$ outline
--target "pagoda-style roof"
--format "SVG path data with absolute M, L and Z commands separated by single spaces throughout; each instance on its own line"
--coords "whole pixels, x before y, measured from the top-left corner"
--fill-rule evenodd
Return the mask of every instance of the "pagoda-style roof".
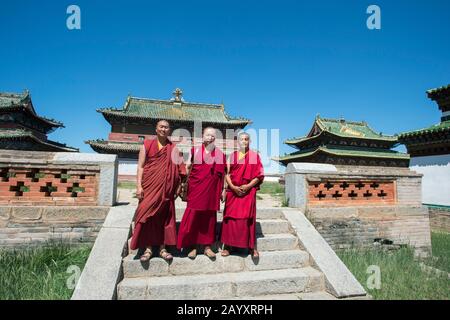
M 437 124 L 421 129 L 401 133 L 399 136 L 399 141 L 406 145 L 409 153 L 413 156 L 441 155 L 450 153 L 450 85 L 449 85 L 438 88 L 427 90 L 427 96 L 438 104 L 439 108 L 442 112 L 441 122 Z
M 35 110 L 29 93 L 30 92 L 26 91 L 20 94 L 16 93 L 0 93 L 0 113 L 15 112 L 23 112 L 41 127 L 42 127 L 44 132 L 48 133 L 53 131 L 57 128 L 64 127 L 63 123 L 58 121 L 41 116 L 38 115 Z
M 288 155 L 283 156 L 273 159 L 281 162 L 284 166 L 291 162 L 302 162 L 306 159 L 321 154 L 321 153 L 326 155 L 342 157 L 355 158 L 383 159 L 390 160 L 404 160 L 409 161 L 410 158 L 408 154 L 397 152 L 398 151 L 379 149 L 381 150 L 355 148 L 347 147 L 338 148 L 329 146 L 323 146 L 316 148 L 307 150 L 303 150 L 292 153 Z
M 450 93 L 450 84 L 447 84 L 449 85 L 438 87 L 439 88 L 430 89 L 426 91 L 429 98 L 434 100 L 442 96 L 448 96 Z
M 313 126 L 307 136 L 289 139 L 287 139 L 284 143 L 289 145 L 298 146 L 304 145 L 305 143 L 319 138 L 327 134 L 335 137 L 340 140 L 345 139 L 352 139 L 372 141 L 380 141 L 388 143 L 392 145 L 396 144 L 398 139 L 396 136 L 383 135 L 382 133 L 378 133 L 368 126 L 366 122 L 362 122 L 348 121 L 344 119 L 327 119 L 316 116 Z
M 84 142 L 90 145 L 95 152 L 102 153 L 114 154 L 121 153 L 138 153 L 143 143 L 141 142 L 120 142 L 110 141 L 99 139 L 95 140 L 89 140 Z
M 423 136 L 429 136 L 446 133 L 450 133 L 450 120 L 448 120 L 429 127 L 412 131 L 406 132 L 403 133 L 399 135 L 399 139 L 403 142 L 406 138 L 407 139 Z
M 60 143 L 45 139 L 44 139 L 30 130 L 18 129 L 0 128 L 0 149 L 25 150 L 42 151 L 65 152 L 78 152 L 79 150 Z
M 164 100 L 133 97 L 129 96 L 126 101 L 122 109 L 112 108 L 103 108 L 96 110 L 101 113 L 109 123 L 122 119 L 139 120 L 157 120 L 164 119 L 176 122 L 191 123 L 195 121 L 201 121 L 205 123 L 223 125 L 229 127 L 243 127 L 251 123 L 250 119 L 231 117 L 226 113 L 223 104 L 211 104 L 191 102 L 185 102 L 181 97 L 181 90 L 174 92 L 175 98 L 170 100 Z
M 112 154 L 120 154 L 137 155 L 139 152 L 143 142 L 128 142 L 112 141 L 100 139 L 95 140 L 88 140 L 84 142 L 90 145 L 94 151 L 99 153 Z M 189 152 L 192 146 L 192 143 L 177 143 L 177 147 L 180 151 L 185 152 Z M 226 155 L 235 150 L 225 149 L 221 149 Z
M 384 135 L 375 131 L 365 122 L 348 121 L 343 119 L 327 119 L 317 116 L 311 129 L 307 135 L 303 137 L 285 140 L 285 143 L 300 150 L 274 159 L 284 165 L 286 165 L 291 162 L 302 162 L 329 163 L 343 165 L 367 165 L 374 166 L 407 167 L 410 159 L 409 155 L 391 150 L 398 142 L 397 136 Z

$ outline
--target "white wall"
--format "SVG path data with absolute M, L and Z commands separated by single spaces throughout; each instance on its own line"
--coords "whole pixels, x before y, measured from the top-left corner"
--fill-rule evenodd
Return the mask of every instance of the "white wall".
M 137 160 L 133 160 L 119 159 L 118 172 L 119 175 L 136 175 L 137 173 Z
M 424 175 L 422 182 L 422 195 L 423 199 L 422 202 L 427 204 L 446 205 L 450 205 L 450 155 L 441 155 L 439 156 L 433 156 L 415 157 L 411 159 L 410 168 L 415 171 Z

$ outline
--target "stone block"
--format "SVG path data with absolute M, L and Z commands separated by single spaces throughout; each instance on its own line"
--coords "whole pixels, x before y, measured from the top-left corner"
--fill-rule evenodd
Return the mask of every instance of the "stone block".
M 263 251 L 291 250 L 297 248 L 298 244 L 297 237 L 290 234 L 269 234 L 262 237 L 257 238 L 257 244 L 258 250 Z
M 309 265 L 309 255 L 307 252 L 300 250 L 288 250 L 284 251 L 260 252 L 260 258 L 255 262 L 249 255 L 245 260 L 245 265 L 246 269 L 251 271 L 264 270 L 272 270 L 292 268 L 299 268 L 304 267 Z
M 169 275 L 169 264 L 161 258 L 152 258 L 147 263 L 143 263 L 138 259 L 134 259 L 135 255 L 130 255 L 123 259 L 123 263 L 124 277 L 127 278 L 147 277 L 156 276 L 162 276 Z
M 255 296 L 269 294 L 281 294 L 303 292 L 305 289 L 309 281 L 309 276 L 301 269 L 285 269 L 279 270 L 256 271 L 239 273 L 234 276 L 234 280 L 236 288 L 236 296 Z
M 38 207 L 13 207 L 12 210 L 12 217 L 15 221 L 19 220 L 30 221 L 40 220 L 42 216 L 42 208 Z
M 56 221 L 60 222 L 64 221 L 69 222 L 81 222 L 91 220 L 101 220 L 105 219 L 108 212 L 109 208 L 105 207 L 85 207 L 60 206 L 56 207 L 46 207 L 43 214 L 43 220 L 48 222 L 52 222 Z
M 227 274 L 220 274 L 216 275 L 201 275 L 189 276 L 167 277 L 158 277 L 150 278 L 148 282 L 148 293 L 147 298 L 151 300 L 171 300 L 175 299 L 180 300 L 189 298 L 190 299 L 197 299 L 208 300 L 229 298 L 233 297 L 233 284 L 230 280 Z M 126 282 L 128 278 L 123 281 Z

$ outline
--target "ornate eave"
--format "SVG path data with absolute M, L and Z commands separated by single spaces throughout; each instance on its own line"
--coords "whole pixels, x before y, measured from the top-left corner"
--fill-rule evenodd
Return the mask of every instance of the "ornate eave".
M 341 149 L 331 148 L 324 146 L 310 150 L 306 150 L 300 151 L 273 159 L 273 160 L 277 161 L 286 166 L 289 162 L 322 162 L 340 164 L 352 164 L 351 158 L 352 159 L 361 165 L 383 165 L 402 166 L 407 166 L 409 163 L 410 155 L 394 151 L 378 150 L 379 151 L 369 150 L 362 150 L 358 148 L 350 149 L 351 148 Z M 357 159 L 365 159 L 363 161 Z
M 26 149 L 17 148 L 18 144 L 15 142 L 20 141 L 25 141 L 35 146 L 31 150 L 42 151 L 69 152 L 79 152 L 79 149 L 70 147 L 64 144 L 49 140 L 44 140 L 36 135 L 32 132 L 27 130 L 17 129 L 0 129 L 0 143 L 3 147 L 7 149 L 20 150 L 30 150 Z

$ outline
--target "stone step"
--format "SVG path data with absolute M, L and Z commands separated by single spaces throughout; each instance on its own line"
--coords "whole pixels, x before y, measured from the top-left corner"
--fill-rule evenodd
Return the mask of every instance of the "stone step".
M 257 247 L 259 251 L 280 251 L 297 249 L 299 248 L 298 241 L 297 237 L 291 234 L 285 233 L 280 234 L 264 234 L 266 235 L 257 234 Z M 137 255 L 137 250 L 131 250 L 130 247 L 131 238 L 128 241 L 128 253 L 133 255 Z M 221 245 L 217 243 L 213 245 L 213 250 Z
M 259 234 L 272 234 L 291 233 L 291 231 L 290 226 L 288 221 L 279 219 L 267 219 L 265 220 L 257 220 L 256 225 L 256 233 Z
M 337 298 L 325 291 L 318 291 L 316 292 L 294 293 L 289 294 L 267 295 L 248 297 L 239 297 L 233 298 L 230 300 L 337 300 Z
M 231 255 L 227 257 L 223 257 L 218 253 L 216 259 L 212 260 L 203 254 L 198 255 L 193 261 L 187 257 L 174 257 L 173 261 L 169 264 L 160 257 L 151 258 L 148 263 L 141 263 L 138 259 L 134 259 L 136 255 L 130 255 L 123 259 L 123 265 L 124 277 L 128 278 L 177 275 L 202 274 L 208 274 L 247 271 L 273 270 L 305 267 L 309 265 L 309 254 L 301 250 L 289 250 L 285 251 L 260 251 L 260 256 L 259 260 L 255 261 L 248 255 Z
M 258 296 L 263 295 L 323 291 L 325 286 L 323 274 L 311 267 L 276 270 L 252 271 L 233 273 L 202 275 L 176 276 L 141 278 L 125 278 L 118 286 L 118 300 L 132 299 L 165 300 L 187 299 L 191 300 L 200 299 L 228 299 L 236 297 Z
M 291 234 L 269 234 L 262 236 L 257 236 L 257 247 L 259 251 L 275 251 L 290 250 L 298 248 L 298 241 L 297 237 Z

